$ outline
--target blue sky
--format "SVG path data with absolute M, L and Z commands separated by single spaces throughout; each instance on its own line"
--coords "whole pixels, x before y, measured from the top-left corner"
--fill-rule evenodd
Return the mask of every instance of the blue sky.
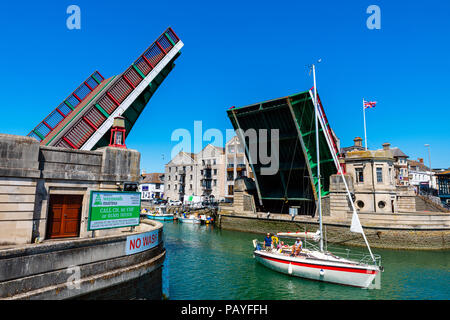
M 4 116 L 0 126 L 0 133 L 25 135 L 96 69 L 106 77 L 119 74 L 135 60 L 168 26 L 172 26 L 185 45 L 173 71 L 158 90 L 140 117 L 127 140 L 127 147 L 141 151 L 141 168 L 149 172 L 161 172 L 177 142 L 171 141 L 171 133 L 180 127 L 193 131 L 194 121 L 202 121 L 203 130 L 214 128 L 224 131 L 232 128 L 225 110 L 233 105 L 240 106 L 280 97 L 309 89 L 313 84 L 305 66 L 321 58 L 323 62 L 317 67 L 318 88 L 330 123 L 344 146 L 352 145 L 354 136 L 364 137 L 362 99 L 378 101 L 377 107 L 367 111 L 368 142 L 371 149 L 381 148 L 382 143 L 389 142 L 395 147 L 400 147 L 412 160 L 422 156 L 428 165 L 428 154 L 424 144 L 430 143 L 432 167 L 450 167 L 450 101 L 447 96 L 450 91 L 450 3 L 445 0 L 413 1 L 234 1 L 94 1 L 71 0 L 67 1 L 24 1 L 3 3 L 0 18 L 1 41 L 0 46 L 0 68 L 2 76 L 0 94 Z M 81 8 L 81 30 L 70 30 L 66 28 L 67 8 L 72 3 Z M 381 8 L 381 30 L 368 30 L 366 8 L 374 4 Z

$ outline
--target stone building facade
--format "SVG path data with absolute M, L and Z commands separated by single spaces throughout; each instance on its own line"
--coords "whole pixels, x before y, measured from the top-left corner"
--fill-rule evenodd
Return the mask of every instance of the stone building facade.
M 107 147 L 92 151 L 86 151 L 40 146 L 38 140 L 28 137 L 0 134 L 0 244 L 20 244 L 31 243 L 38 239 L 48 239 L 52 231 L 47 227 L 51 214 L 51 205 L 55 203 L 76 208 L 70 212 L 81 211 L 72 219 L 67 221 L 66 228 L 71 228 L 76 237 L 83 238 L 92 237 L 92 231 L 86 230 L 88 225 L 90 191 L 120 191 L 125 182 L 139 182 L 140 153 L 134 150 Z M 97 230 L 94 234 L 99 236 L 114 233 L 114 230 Z M 62 224 L 62 220 L 56 222 Z M 59 219 L 64 219 L 62 215 Z
M 226 177 L 225 188 L 224 193 L 226 198 L 233 199 L 234 195 L 234 184 L 235 180 L 242 177 L 246 177 L 253 178 L 251 167 L 248 162 L 245 153 L 244 146 L 239 139 L 237 135 L 229 140 L 226 144 L 225 149 L 225 157 Z
M 165 172 L 164 187 L 165 193 L 164 198 L 167 200 L 179 200 L 183 201 L 184 196 L 198 196 L 205 200 L 213 200 L 218 201 L 224 199 L 225 181 L 225 170 L 224 149 L 209 144 L 197 154 L 183 152 L 179 152 L 165 167 Z

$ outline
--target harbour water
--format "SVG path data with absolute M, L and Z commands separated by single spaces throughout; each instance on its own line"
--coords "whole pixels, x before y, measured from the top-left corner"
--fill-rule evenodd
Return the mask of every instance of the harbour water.
M 374 253 L 381 255 L 385 271 L 382 275 L 382 285 L 380 290 L 367 290 L 297 278 L 275 272 L 261 265 L 254 260 L 252 252 L 252 239 L 262 239 L 263 235 L 224 230 L 207 225 L 194 225 L 175 222 L 164 222 L 165 244 L 168 258 L 165 265 L 164 275 L 167 277 L 165 290 L 171 300 L 339 300 L 450 300 L 450 251 L 405 251 L 373 249 Z M 352 251 L 365 252 L 362 248 L 351 248 Z

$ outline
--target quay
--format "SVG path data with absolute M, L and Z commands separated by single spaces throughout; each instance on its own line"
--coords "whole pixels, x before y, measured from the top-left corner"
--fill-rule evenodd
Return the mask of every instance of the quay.
M 426 211 L 415 211 L 413 212 L 359 212 L 360 221 L 365 231 L 366 236 L 372 247 L 377 248 L 405 250 L 450 250 L 450 213 L 446 212 Z M 316 232 L 319 226 L 318 217 L 309 215 L 294 215 L 257 211 L 254 198 L 247 188 L 249 184 L 246 179 L 240 179 L 235 182 L 234 204 L 220 204 L 216 225 L 224 229 L 263 234 L 270 232 L 294 232 L 301 231 Z M 337 206 L 334 199 L 336 195 L 332 192 L 329 197 L 322 200 L 326 203 L 323 219 L 324 230 L 328 243 L 365 247 L 363 239 L 357 234 L 350 232 L 352 213 L 348 204 L 342 206 L 342 199 Z M 436 209 L 432 204 L 428 204 L 420 198 L 413 197 L 421 207 L 429 210 Z M 331 184 L 332 190 L 339 190 L 339 183 L 332 179 Z
M 450 250 L 450 218 L 449 214 L 429 213 L 415 213 L 413 214 L 381 215 L 373 214 L 359 214 L 366 236 L 372 248 L 377 248 L 401 250 Z M 222 229 L 263 234 L 270 232 L 295 232 L 300 231 L 317 232 L 319 225 L 317 218 L 297 216 L 293 219 L 285 214 L 270 214 L 268 218 L 266 213 L 259 212 L 255 215 L 230 213 L 224 210 L 218 216 L 217 225 Z M 329 243 L 361 247 L 365 246 L 363 239 L 355 233 L 350 232 L 351 213 L 347 220 L 337 220 L 327 217 L 323 219 L 324 230 Z
M 41 146 L 35 138 L 0 134 L 0 299 L 162 299 L 162 267 L 165 257 L 165 249 L 163 240 L 163 225 L 157 221 L 139 220 L 140 204 L 138 200 L 137 215 L 138 225 L 93 231 L 89 226 L 94 200 L 91 196 L 95 190 L 124 197 L 135 193 L 122 192 L 124 184 L 139 180 L 140 154 L 136 150 L 107 147 L 92 151 L 75 150 Z M 131 248 L 131 240 L 152 235 L 152 243 L 140 248 Z

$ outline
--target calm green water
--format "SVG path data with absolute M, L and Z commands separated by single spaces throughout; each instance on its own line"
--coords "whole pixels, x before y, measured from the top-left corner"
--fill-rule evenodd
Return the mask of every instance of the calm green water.
M 168 279 L 169 298 L 173 300 L 191 299 L 196 300 L 257 300 L 261 299 L 276 300 L 317 300 L 321 299 L 344 300 L 356 299 L 414 300 L 450 300 L 450 251 L 429 252 L 417 251 L 372 250 L 382 256 L 382 264 L 385 269 L 381 280 L 382 290 L 367 290 L 296 278 L 275 272 L 257 263 L 253 258 L 252 249 L 252 239 L 258 238 L 262 240 L 263 236 L 254 234 L 223 230 L 209 226 L 194 225 L 175 222 L 164 222 L 165 244 L 167 251 L 166 267 L 164 272 Z M 364 253 L 364 249 L 352 249 L 352 251 L 358 250 Z

